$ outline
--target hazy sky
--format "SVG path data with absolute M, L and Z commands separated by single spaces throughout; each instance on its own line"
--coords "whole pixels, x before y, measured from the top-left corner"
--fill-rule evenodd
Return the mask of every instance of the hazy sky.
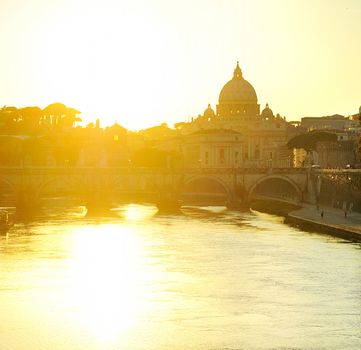
M 90 120 L 101 119 L 104 125 L 117 121 L 126 127 L 140 129 L 166 121 L 169 125 L 202 113 L 209 102 L 215 109 L 221 88 L 232 76 L 238 59 L 244 76 L 255 88 L 262 109 L 267 101 L 273 110 L 293 121 L 304 116 L 319 116 L 337 113 L 346 115 L 356 113 L 361 103 L 361 0 L 255 0 L 251 1 L 201 0 L 164 1 L 156 0 L 131 1 L 111 0 L 0 0 L 0 105 L 32 106 L 44 107 L 53 102 L 62 102 L 83 112 L 83 116 Z

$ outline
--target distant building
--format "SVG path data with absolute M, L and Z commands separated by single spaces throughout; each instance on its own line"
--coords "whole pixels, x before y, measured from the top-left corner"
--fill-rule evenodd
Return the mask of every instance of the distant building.
M 182 148 L 184 159 L 184 166 L 189 167 L 226 168 L 234 168 L 243 166 L 243 161 L 242 157 L 243 151 L 243 138 L 241 134 L 233 130 L 221 129 L 209 129 L 205 130 L 201 130 L 184 137 L 182 144 Z
M 308 153 L 303 149 L 294 149 L 293 166 L 298 167 L 317 165 L 323 168 L 343 168 L 350 165 L 352 167 L 359 163 L 357 155 L 357 139 L 355 139 L 354 134 L 346 130 L 331 130 L 332 133 L 336 134 L 337 138 L 336 142 L 325 142 L 327 141 L 318 142 L 314 151 Z
M 351 133 L 355 135 L 355 138 L 359 138 L 361 135 L 361 105 L 359 108 L 359 112 L 350 116 L 350 124 L 348 130 Z
M 330 116 L 318 117 L 305 117 L 301 118 L 301 127 L 305 128 L 307 131 L 318 130 L 344 130 L 349 127 L 350 122 L 349 118 L 338 114 Z
M 346 117 L 336 114 L 331 116 L 321 117 L 306 117 L 301 119 L 301 126 L 305 131 L 320 130 L 326 130 L 337 135 L 337 142 L 319 142 L 315 151 L 307 155 L 303 149 L 294 150 L 294 167 L 316 164 L 323 168 L 343 168 L 347 166 L 358 166 L 360 162 L 360 157 L 358 154 L 358 143 L 361 133 L 360 119 L 361 108 L 360 106 L 359 113 Z
M 125 166 L 129 165 L 130 152 L 129 151 L 127 141 L 127 130 L 118 124 L 114 124 L 113 126 L 109 127 L 104 130 L 98 127 L 81 129 L 83 134 L 79 135 L 78 141 L 80 145 L 79 156 L 77 165 L 82 166 L 90 167 Z
M 358 124 L 361 124 L 361 105 L 359 108 L 359 112 L 355 114 L 351 115 L 351 120 L 358 122 Z
M 357 162 L 357 156 L 355 152 L 355 142 L 352 140 L 339 140 L 336 142 L 319 142 L 317 145 L 315 160 L 315 163 L 319 165 L 323 168 L 344 168 L 348 166 L 353 167 Z

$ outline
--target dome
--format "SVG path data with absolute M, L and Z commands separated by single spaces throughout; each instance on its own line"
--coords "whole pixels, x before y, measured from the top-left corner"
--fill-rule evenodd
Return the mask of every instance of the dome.
M 274 118 L 273 112 L 269 107 L 268 103 L 267 103 L 265 108 L 263 110 L 261 114 L 261 117 L 269 119 Z
M 210 104 L 208 104 L 208 108 L 204 111 L 203 116 L 208 119 L 210 119 L 214 117 L 215 117 L 215 113 L 213 109 L 212 109 Z
M 257 103 L 257 96 L 255 91 L 251 84 L 243 78 L 241 69 L 240 69 L 238 61 L 236 66 L 232 80 L 226 83 L 222 89 L 219 96 L 219 103 L 231 104 L 246 103 Z

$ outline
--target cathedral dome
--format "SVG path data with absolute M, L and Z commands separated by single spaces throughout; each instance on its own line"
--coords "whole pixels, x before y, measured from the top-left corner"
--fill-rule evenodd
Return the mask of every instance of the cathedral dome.
M 273 112 L 269 107 L 268 103 L 267 103 L 265 108 L 263 110 L 261 114 L 261 117 L 265 118 L 270 119 L 274 118 L 274 116 Z
M 215 117 L 215 113 L 213 109 L 212 109 L 210 104 L 208 104 L 208 108 L 204 111 L 203 116 L 208 119 L 213 119 L 211 118 Z
M 257 103 L 257 96 L 255 91 L 251 84 L 243 78 L 241 69 L 240 69 L 238 61 L 236 66 L 232 80 L 226 83 L 222 89 L 219 96 L 219 103 L 223 104 L 256 103 Z

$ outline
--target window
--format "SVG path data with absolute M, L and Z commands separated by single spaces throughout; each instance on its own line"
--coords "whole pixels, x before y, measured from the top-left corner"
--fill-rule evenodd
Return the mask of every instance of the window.
M 254 152 L 254 159 L 260 159 L 260 152 L 259 145 L 256 145 L 256 148 Z
M 223 158 L 225 158 L 225 154 L 224 149 L 220 149 L 219 153 L 220 157 L 220 163 L 223 164 L 225 159 Z

